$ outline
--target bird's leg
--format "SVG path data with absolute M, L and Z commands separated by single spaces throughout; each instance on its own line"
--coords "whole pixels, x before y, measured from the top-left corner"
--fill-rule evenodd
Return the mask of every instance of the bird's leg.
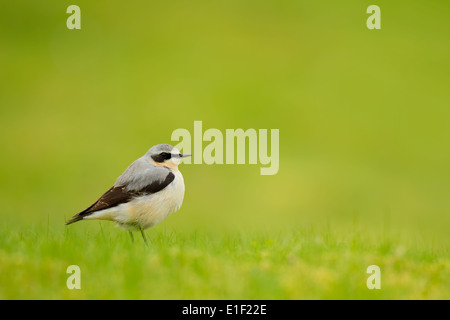
M 139 220 L 139 223 L 140 231 L 146 246 L 148 247 L 148 245 L 147 238 L 146 238 L 142 224 L 141 224 Z
M 130 236 L 131 238 L 131 242 L 134 243 L 134 237 L 132 231 L 129 231 Z

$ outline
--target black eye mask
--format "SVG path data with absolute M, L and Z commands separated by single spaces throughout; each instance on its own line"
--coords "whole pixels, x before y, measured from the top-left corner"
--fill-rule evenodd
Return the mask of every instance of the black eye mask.
M 166 160 L 171 159 L 172 156 L 171 153 L 163 152 L 162 153 L 155 155 L 153 155 L 151 156 L 154 161 L 160 163 L 164 162 Z

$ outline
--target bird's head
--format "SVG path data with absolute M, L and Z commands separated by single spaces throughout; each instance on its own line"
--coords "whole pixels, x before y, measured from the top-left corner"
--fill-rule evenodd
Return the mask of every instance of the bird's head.
M 151 160 L 155 165 L 164 166 L 171 168 L 176 167 L 181 163 L 182 158 L 191 156 L 191 154 L 183 154 L 176 148 L 171 145 L 167 144 L 158 144 L 149 149 L 149 150 L 146 154 Z

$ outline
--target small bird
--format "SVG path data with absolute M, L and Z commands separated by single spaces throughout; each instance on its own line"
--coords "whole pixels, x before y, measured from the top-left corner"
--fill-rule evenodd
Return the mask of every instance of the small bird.
M 132 231 L 140 231 L 146 245 L 147 241 L 143 230 L 155 226 L 181 207 L 183 201 L 185 189 L 183 176 L 178 168 L 182 158 L 192 156 L 188 154 L 183 154 L 176 148 L 168 144 L 158 144 L 149 149 L 146 154 L 132 163 L 117 180 L 113 186 L 107 191 L 94 203 L 84 210 L 78 213 L 64 224 L 68 225 L 81 220 L 88 220 L 93 219 L 114 221 L 119 226 L 129 231 L 132 241 L 134 241 Z

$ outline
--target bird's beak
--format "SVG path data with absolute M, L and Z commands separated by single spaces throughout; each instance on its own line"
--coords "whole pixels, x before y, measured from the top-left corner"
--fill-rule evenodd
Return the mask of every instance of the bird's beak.
M 182 158 L 191 156 L 191 154 L 181 154 L 180 152 L 179 157 Z

